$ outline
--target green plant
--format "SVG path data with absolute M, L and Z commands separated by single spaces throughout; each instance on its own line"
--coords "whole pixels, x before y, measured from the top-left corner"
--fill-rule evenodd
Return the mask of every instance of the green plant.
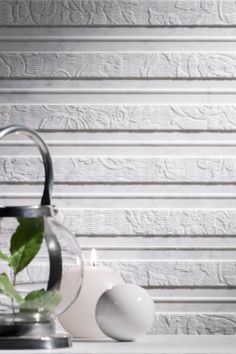
M 13 275 L 13 280 L 11 281 L 5 273 L 0 274 L 0 293 L 5 295 L 11 299 L 12 303 L 12 309 L 14 314 L 14 304 L 17 303 L 20 307 L 20 311 L 51 311 L 56 307 L 61 300 L 61 294 L 57 291 L 49 291 L 42 289 L 30 292 L 23 298 L 15 287 L 17 274 L 30 264 L 30 263 L 38 253 L 42 245 L 44 234 L 44 221 L 42 216 L 37 218 L 18 218 L 18 225 L 10 241 L 10 254 L 9 256 L 0 251 L 0 259 L 8 262 L 8 264 L 12 271 Z

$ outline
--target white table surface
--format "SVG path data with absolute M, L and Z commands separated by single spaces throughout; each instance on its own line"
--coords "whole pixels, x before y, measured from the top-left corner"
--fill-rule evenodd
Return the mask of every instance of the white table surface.
M 43 350 L 25 350 L 20 351 L 0 350 L 0 354 L 12 353 L 19 354 L 27 353 L 28 354 L 32 353 L 37 354 L 41 353 L 48 354 L 48 353 L 59 354 L 236 354 L 236 336 L 220 336 L 216 335 L 208 336 L 170 336 L 147 336 L 136 342 L 115 342 L 107 340 L 101 341 L 74 341 L 72 348 L 65 349 Z

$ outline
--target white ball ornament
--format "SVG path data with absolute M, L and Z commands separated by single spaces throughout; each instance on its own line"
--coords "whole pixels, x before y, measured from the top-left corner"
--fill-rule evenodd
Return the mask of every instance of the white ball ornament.
M 153 301 L 149 294 L 142 288 L 138 286 L 130 284 L 126 284 L 124 285 L 118 285 L 104 292 L 99 299 L 96 308 L 96 319 L 99 327 L 105 335 L 119 341 L 132 341 L 145 334 L 152 326 L 154 319 L 154 306 Z

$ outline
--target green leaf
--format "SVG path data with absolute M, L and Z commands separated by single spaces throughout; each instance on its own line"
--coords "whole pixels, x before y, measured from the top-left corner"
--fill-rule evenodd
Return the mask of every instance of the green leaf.
M 25 298 L 25 302 L 20 307 L 21 311 L 28 311 L 47 312 L 51 312 L 60 302 L 62 298 L 61 294 L 57 291 L 47 291 L 43 289 L 39 290 L 38 290 L 30 292 Z
M 9 261 L 9 257 L 7 256 L 0 250 L 0 259 L 4 260 Z
M 5 273 L 1 273 L 3 274 L 0 274 L 0 293 L 5 295 L 9 297 L 13 300 L 15 300 L 18 304 L 22 304 L 24 301 L 22 297 L 20 295 L 15 289 L 8 277 Z
M 25 268 L 32 260 L 37 254 L 40 249 L 43 240 L 44 226 L 43 217 L 37 218 L 18 218 L 19 224 L 14 234 L 12 235 L 10 249 L 11 256 L 10 259 L 9 264 L 13 269 L 15 275 Z

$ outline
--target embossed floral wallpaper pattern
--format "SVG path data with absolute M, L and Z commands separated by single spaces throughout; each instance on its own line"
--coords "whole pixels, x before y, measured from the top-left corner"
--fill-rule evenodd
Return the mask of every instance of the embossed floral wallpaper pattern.
M 232 0 L 0 0 L 0 127 L 14 123 L 25 124 L 39 131 L 48 143 L 54 159 L 55 175 L 54 202 L 60 209 L 59 218 L 78 236 L 86 256 L 92 247 L 97 247 L 99 259 L 117 270 L 126 281 L 144 286 L 154 298 L 157 313 L 151 334 L 236 334 L 236 239 L 236 186 L 236 2 Z M 44 177 L 41 161 L 28 141 L 1 142 L 0 165 L 0 197 L 10 204 L 38 203 Z M 37 268 L 31 278 L 37 277 Z

